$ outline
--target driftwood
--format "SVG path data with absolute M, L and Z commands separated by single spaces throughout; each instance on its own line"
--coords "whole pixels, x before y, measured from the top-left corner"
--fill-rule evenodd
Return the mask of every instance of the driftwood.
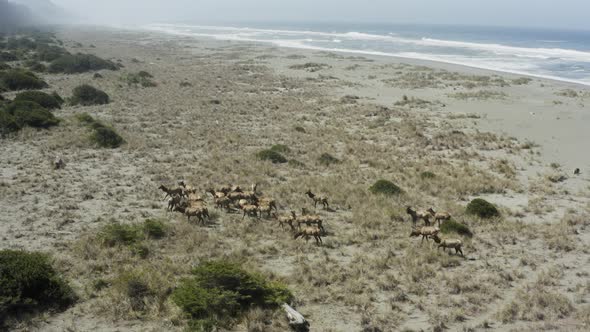
M 310 326 L 309 322 L 305 319 L 303 315 L 302 315 L 293 308 L 287 304 L 285 303 L 281 305 L 287 315 L 288 320 L 290 325 L 294 330 L 299 331 L 309 331 L 309 326 Z

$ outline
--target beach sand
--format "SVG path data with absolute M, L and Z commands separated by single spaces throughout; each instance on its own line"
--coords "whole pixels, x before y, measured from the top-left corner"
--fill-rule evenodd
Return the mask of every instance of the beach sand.
M 590 251 L 590 156 L 585 149 L 590 139 L 590 88 L 573 84 L 417 60 L 277 48 L 272 45 L 188 38 L 138 31 L 97 28 L 62 29 L 58 34 L 74 52 L 92 53 L 125 65 L 120 71 L 101 71 L 102 79 L 89 74 L 44 76 L 51 89 L 68 97 L 74 87 L 87 82 L 107 92 L 113 101 L 105 106 L 68 106 L 55 112 L 63 124 L 49 131 L 26 130 L 0 143 L 0 221 L 1 247 L 50 252 L 82 300 L 67 311 L 17 323 L 15 330 L 64 331 L 141 331 L 184 330 L 186 321 L 167 295 L 196 264 L 208 259 L 232 259 L 286 283 L 296 296 L 295 306 L 311 323 L 312 331 L 474 330 L 587 330 L 590 316 Z M 304 193 L 308 189 L 328 195 L 333 210 L 316 209 L 329 231 L 322 247 L 297 239 L 270 219 L 257 222 L 214 209 L 211 228 L 188 223 L 183 215 L 166 212 L 159 184 L 174 185 L 181 178 L 200 189 L 230 183 L 258 185 L 261 192 L 278 200 L 281 214 L 314 208 Z M 449 211 L 455 220 L 469 226 L 475 236 L 462 238 L 467 259 L 448 255 L 430 245 L 408 237 L 411 228 L 405 205 Z M 141 222 L 147 218 L 160 218 L 171 226 L 168 238 L 148 243 L 150 255 L 142 260 L 125 248 L 103 248 L 92 240 L 101 228 L 115 220 L 124 223 Z M 88 130 L 74 118 L 83 111 L 113 126 L 128 143 L 118 150 L 97 149 L 87 141 Z M 117 285 L 120 275 L 132 270 L 144 273 L 159 295 L 144 299 L 146 310 L 135 310 Z M 287 328 L 281 313 L 253 312 L 234 331 L 281 331 Z M 503 218 L 491 221 L 465 215 L 465 205 L 478 196 L 498 205 Z M 256 159 L 256 153 L 277 144 L 287 145 L 289 164 L 274 164 Z M 378 179 L 392 180 L 405 191 L 398 197 L 380 197 L 366 191 Z M 128 87 L 123 75 L 143 70 L 153 74 L 156 88 Z M 49 167 L 56 154 L 65 158 L 66 169 L 56 172 Z M 333 163 L 322 163 L 324 153 L 338 159 Z M 109 286 L 99 289 L 93 287 L 99 279 Z

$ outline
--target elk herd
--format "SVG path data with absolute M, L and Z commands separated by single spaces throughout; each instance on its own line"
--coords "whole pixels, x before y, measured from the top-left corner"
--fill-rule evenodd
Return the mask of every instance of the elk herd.
M 304 207 L 300 216 L 293 210 L 284 215 L 279 215 L 276 201 L 271 197 L 267 197 L 258 192 L 256 184 L 251 185 L 250 190 L 244 190 L 238 185 L 226 185 L 215 188 L 209 188 L 205 190 L 205 196 L 199 195 L 197 189 L 180 180 L 177 188 L 169 188 L 163 185 L 159 187 L 165 194 L 168 201 L 167 210 L 183 213 L 190 223 L 191 217 L 195 217 L 200 224 L 205 224 L 210 218 L 206 200 L 207 194 L 211 196 L 214 207 L 229 213 L 241 213 L 243 219 L 247 217 L 259 220 L 263 218 L 275 220 L 282 229 L 287 225 L 295 238 L 315 239 L 317 245 L 322 245 L 322 237 L 326 234 L 322 217 L 316 214 L 309 213 Z M 412 228 L 410 237 L 422 237 L 422 241 L 432 239 L 438 244 L 438 248 L 455 249 L 456 253 L 463 255 L 462 248 L 462 241 L 458 239 L 444 239 L 439 237 L 441 223 L 451 220 L 451 214 L 447 212 L 438 212 L 431 208 L 427 210 L 417 210 L 407 205 L 406 210 L 412 221 Z M 312 201 L 314 209 L 319 205 L 326 209 L 330 208 L 327 196 L 315 194 L 309 190 L 303 193 Z M 417 225 L 420 220 L 424 220 L 424 226 Z
M 276 220 L 283 230 L 287 224 L 295 239 L 301 237 L 307 240 L 313 237 L 318 245 L 322 243 L 321 237 L 326 234 L 322 217 L 316 214 L 310 214 L 305 208 L 301 208 L 302 214 L 298 215 L 292 210 L 286 215 L 278 215 L 277 201 L 270 197 L 266 197 L 257 191 L 257 185 L 253 184 L 249 190 L 244 190 L 238 185 L 226 185 L 215 188 L 209 188 L 204 192 L 210 195 L 215 208 L 223 210 L 229 213 L 242 213 L 242 219 L 249 217 L 259 220 L 263 218 Z M 190 223 L 191 217 L 195 217 L 200 224 L 205 224 L 210 218 L 205 197 L 198 194 L 198 190 L 180 180 L 177 188 L 170 188 L 162 185 L 158 188 L 166 194 L 164 198 L 168 200 L 167 210 L 183 213 Z M 328 197 L 314 194 L 309 189 L 305 194 L 310 198 L 315 209 L 319 202 L 325 209 L 329 208 Z

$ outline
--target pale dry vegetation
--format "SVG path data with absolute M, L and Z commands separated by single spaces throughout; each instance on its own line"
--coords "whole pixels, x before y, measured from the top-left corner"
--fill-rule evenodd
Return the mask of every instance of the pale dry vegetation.
M 502 214 L 489 220 L 467 214 L 464 207 L 474 197 L 523 191 L 513 159 L 529 153 L 518 140 L 475 130 L 462 118 L 449 119 L 443 114 L 413 112 L 400 105 L 389 108 L 357 100 L 353 103 L 334 102 L 334 97 L 317 82 L 277 75 L 268 67 L 250 62 L 270 51 L 225 43 L 212 48 L 197 45 L 193 55 L 182 46 L 151 38 L 149 47 L 128 44 L 125 35 L 87 33 L 76 38 L 89 38 L 105 58 L 121 58 L 129 72 L 150 71 L 159 84 L 146 90 L 120 85 L 120 74 L 105 72 L 100 86 L 112 96 L 112 104 L 84 107 L 83 111 L 112 124 L 127 142 L 115 151 L 94 148 L 83 140 L 88 131 L 75 118 L 83 108 L 70 106 L 56 112 L 65 122 L 49 132 L 25 130 L 0 145 L 2 173 L 0 190 L 5 238 L 2 247 L 40 249 L 50 252 L 80 298 L 74 309 L 36 324 L 40 329 L 87 316 L 122 330 L 130 320 L 142 329 L 183 330 L 190 322 L 170 296 L 197 265 L 213 259 L 240 262 L 243 267 L 260 272 L 269 280 L 283 282 L 294 295 L 293 305 L 310 321 L 312 330 L 351 331 L 431 330 L 446 327 L 455 331 L 493 321 L 497 329 L 508 329 L 521 322 L 551 320 L 555 325 L 568 318 L 580 330 L 589 310 L 560 293 L 563 288 L 545 255 L 569 255 L 588 244 L 581 236 L 588 226 L 588 206 L 553 223 L 531 225 Z M 250 218 L 215 207 L 214 195 L 205 192 L 222 184 L 245 184 L 258 183 L 257 196 L 275 198 L 280 216 L 305 208 L 322 219 L 322 245 L 295 239 L 290 227 L 280 228 L 272 217 Z M 405 206 L 409 205 L 446 211 L 470 233 L 449 226 L 441 238 L 461 239 L 464 256 L 442 252 L 433 242 L 410 239 L 411 225 Z M 506 86 L 500 77 L 472 76 L 417 67 L 399 66 L 401 73 L 386 83 L 405 88 L 456 86 L 465 88 Z M 160 184 L 176 184 L 180 178 L 191 184 L 208 206 L 210 217 L 202 226 L 168 210 Z M 287 327 L 283 314 L 258 308 L 247 311 L 238 328 L 254 331 L 284 331 Z M 373 194 L 369 188 L 383 178 L 401 189 L 392 195 Z M 59 81 L 47 78 L 60 91 L 69 91 L 83 80 L 75 76 Z M 67 166 L 59 172 L 49 169 L 55 153 L 63 156 Z M 330 68 L 311 61 L 294 69 L 314 71 Z M 568 274 L 589 272 L 567 257 Z M 329 198 L 329 206 L 309 198 L 307 190 Z M 286 162 L 260 156 L 260 150 L 281 154 Z M 178 81 L 191 81 L 191 85 L 178 90 Z M 130 61 L 139 53 L 146 63 Z M 541 177 L 544 185 L 557 185 Z M 295 61 L 301 56 L 283 56 Z M 150 61 L 159 65 L 144 68 Z M 588 297 L 582 286 L 578 293 Z

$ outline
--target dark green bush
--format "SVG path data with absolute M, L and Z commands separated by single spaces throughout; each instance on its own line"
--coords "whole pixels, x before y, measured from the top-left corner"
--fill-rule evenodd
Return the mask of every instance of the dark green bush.
M 472 237 L 473 235 L 471 231 L 468 227 L 469 226 L 453 221 L 455 220 L 446 220 L 448 221 L 444 221 L 441 225 L 441 232 L 444 233 L 455 233 L 463 236 Z
M 78 120 L 79 121 L 86 125 L 87 125 L 91 126 L 97 122 L 92 116 L 87 113 L 79 113 L 81 114 L 77 114 L 76 117 Z
M 47 83 L 37 77 L 36 75 L 31 72 L 19 69 L 11 69 L 0 73 L 0 85 L 8 90 L 14 91 L 19 90 L 24 90 L 41 89 L 47 87 Z
M 109 96 L 105 92 L 86 84 L 76 87 L 73 91 L 73 95 L 71 99 L 72 105 L 82 105 L 84 106 L 109 104 Z
M 98 237 L 102 244 L 106 246 L 111 247 L 118 245 L 132 245 L 138 243 L 142 238 L 142 234 L 140 228 L 135 225 L 123 224 L 117 223 L 113 223 L 106 226 L 99 232 Z
M 14 116 L 7 111 L 1 107 L 0 108 L 0 138 L 5 136 L 13 132 L 15 132 L 21 129 L 21 128 L 18 124 Z
M 223 261 L 204 262 L 192 271 L 192 278 L 183 280 L 180 285 L 172 294 L 172 299 L 187 315 L 192 320 L 190 324 L 192 328 L 208 331 L 212 331 L 217 327 L 229 328 L 239 321 L 245 311 L 254 307 L 267 308 L 275 308 L 284 303 L 289 302 L 292 298 L 291 292 L 282 284 L 265 280 L 260 274 L 246 272 L 239 265 Z
M 327 153 L 323 153 L 319 158 L 319 163 L 322 165 L 327 166 L 331 166 L 329 165 L 340 163 L 340 160 Z
M 467 205 L 466 212 L 467 214 L 479 216 L 481 218 L 489 218 L 496 217 L 500 215 L 496 207 L 492 204 L 483 199 L 478 198 L 473 200 Z
M 257 157 L 261 160 L 268 160 L 275 164 L 278 163 L 286 163 L 287 159 L 281 154 L 275 151 L 273 151 L 269 149 L 270 150 L 264 150 L 257 153 Z
M 6 70 L 11 69 L 11 66 L 3 62 L 0 62 L 0 70 Z
M 55 46 L 42 46 L 37 49 L 36 59 L 40 61 L 51 62 L 61 57 L 62 56 L 70 54 L 63 48 Z
M 272 151 L 279 153 L 288 153 L 290 152 L 290 148 L 288 146 L 280 144 L 276 144 L 278 145 L 274 145 L 269 149 Z
M 53 61 L 47 70 L 51 73 L 63 73 L 70 74 L 107 69 L 110 70 L 117 70 L 118 68 L 113 62 L 102 59 L 94 55 L 88 54 L 67 54 L 63 55 Z
M 39 72 L 41 73 L 46 71 L 47 69 L 47 67 L 43 64 L 37 61 L 30 61 L 26 63 L 26 67 L 30 70 L 34 72 Z
M 18 57 L 12 52 L 0 52 L 0 60 L 3 61 L 9 62 L 18 60 Z
M 147 72 L 143 71 L 141 71 L 137 73 L 129 73 L 125 75 L 122 76 L 122 80 L 126 82 L 129 86 L 135 86 L 140 85 L 143 87 L 153 87 L 157 86 L 157 84 L 151 80 L 149 79 L 153 77 L 153 76 Z
M 70 287 L 52 267 L 48 256 L 40 253 L 8 250 L 1 250 L 0 255 L 0 326 L 10 314 L 22 313 L 26 311 L 35 311 L 51 309 L 64 309 L 75 302 L 76 296 Z
M 12 115 L 20 128 L 27 126 L 39 128 L 48 128 L 59 124 L 59 120 L 52 113 L 35 102 L 27 101 L 15 101 L 5 106 L 5 110 Z
M 161 221 L 152 219 L 146 219 L 143 226 L 145 234 L 150 238 L 159 239 L 163 238 L 166 234 L 166 228 L 165 224 Z
M 369 188 L 369 191 L 374 194 L 381 194 L 389 196 L 398 195 L 402 193 L 402 190 L 396 185 L 390 181 L 384 180 L 379 180 Z
M 34 102 L 45 108 L 49 110 L 61 108 L 61 103 L 54 95 L 50 95 L 46 93 L 39 91 L 27 91 L 16 94 L 14 101 L 29 101 Z M 60 99 L 62 98 L 58 96 Z
M 432 179 L 436 178 L 436 174 L 432 172 L 428 171 L 425 171 L 420 174 L 421 179 L 426 180 Z
M 306 132 L 304 128 L 300 126 L 297 126 L 293 129 L 295 129 L 295 131 L 302 133 L 306 133 Z
M 106 148 L 112 148 L 112 149 L 120 147 L 121 145 L 125 143 L 124 139 L 113 129 L 109 127 L 106 127 L 102 125 L 96 125 L 96 122 L 94 125 L 94 132 L 91 136 L 91 140 L 97 144 L 101 147 Z

